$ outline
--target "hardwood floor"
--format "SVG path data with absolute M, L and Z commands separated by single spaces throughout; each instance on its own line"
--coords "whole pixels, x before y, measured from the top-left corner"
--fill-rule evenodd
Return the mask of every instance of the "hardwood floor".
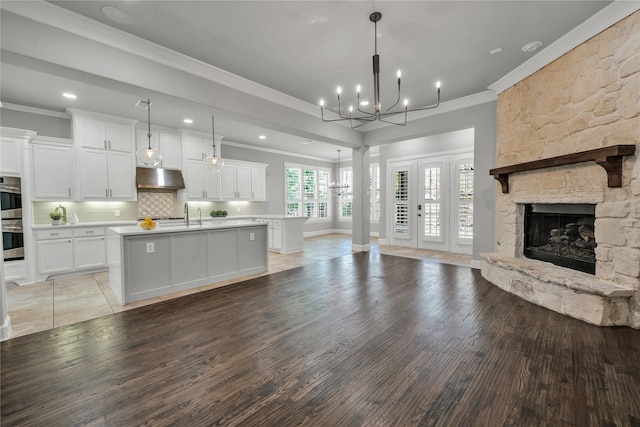
M 506 293 L 482 279 L 477 269 L 374 253 L 354 253 L 232 285 L 5 341 L 1 345 L 1 413 L 3 426 L 103 425 L 110 426 L 150 425 L 335 426 L 540 426 L 640 426 L 640 331 L 627 328 L 602 328 L 567 318 Z

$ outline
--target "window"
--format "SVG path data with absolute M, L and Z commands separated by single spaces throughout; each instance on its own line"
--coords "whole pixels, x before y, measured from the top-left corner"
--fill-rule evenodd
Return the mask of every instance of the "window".
M 330 169 L 312 166 L 290 164 L 286 163 L 285 168 L 286 196 L 286 216 L 308 216 L 310 220 L 318 220 L 330 218 L 329 198 L 329 189 L 328 191 Z
M 370 197 L 370 221 L 379 221 L 380 217 L 380 169 L 379 164 L 371 164 L 370 169 L 370 181 L 369 185 Z
M 431 237 L 440 237 L 441 233 L 441 205 L 442 203 L 440 191 L 441 187 L 441 167 L 424 168 L 424 236 Z
M 458 237 L 462 239 L 473 239 L 473 197 L 474 175 L 473 163 L 463 163 L 458 165 L 457 173 L 459 194 L 458 195 L 458 217 L 459 221 L 458 232 Z
M 351 168 L 341 168 L 340 173 L 340 179 L 339 181 L 340 185 L 349 185 L 348 191 L 339 196 L 340 210 L 339 217 L 342 219 L 351 219 L 353 214 L 353 173 Z

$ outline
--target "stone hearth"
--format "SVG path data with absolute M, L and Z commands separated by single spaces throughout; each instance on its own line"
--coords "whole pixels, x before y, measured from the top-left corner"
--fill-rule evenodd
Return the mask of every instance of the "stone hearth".
M 626 325 L 640 329 L 640 163 L 636 160 L 640 147 L 640 101 L 640 12 L 635 12 L 502 93 L 498 97 L 497 168 L 621 144 L 636 145 L 636 154 L 623 157 L 621 187 L 609 187 L 605 170 L 594 161 L 515 173 L 509 176 L 508 193 L 502 193 L 500 185 L 496 184 L 496 248 L 494 253 L 483 254 L 482 275 L 495 285 L 524 299 L 564 314 L 598 325 Z M 595 276 L 540 261 L 523 257 L 525 205 L 534 203 L 596 204 L 594 230 L 597 243 Z

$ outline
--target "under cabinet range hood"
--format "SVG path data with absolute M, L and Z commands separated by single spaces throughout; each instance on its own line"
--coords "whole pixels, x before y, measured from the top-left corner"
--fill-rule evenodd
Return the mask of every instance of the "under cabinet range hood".
M 159 168 L 154 168 L 136 167 L 136 173 L 137 189 L 156 189 L 177 190 L 185 188 L 183 176 L 180 170 Z

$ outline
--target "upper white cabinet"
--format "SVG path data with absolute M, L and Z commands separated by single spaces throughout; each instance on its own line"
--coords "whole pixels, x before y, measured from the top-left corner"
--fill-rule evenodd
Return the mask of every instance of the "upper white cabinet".
M 185 169 L 184 174 L 187 200 L 220 200 L 220 173 L 208 170 L 202 160 L 185 159 Z
M 80 192 L 80 200 L 135 200 L 134 165 L 134 126 L 136 121 L 128 119 L 69 109 L 72 114 L 73 122 L 73 137 L 76 148 L 76 158 L 78 162 L 77 175 L 78 185 Z
M 183 134 L 182 138 L 184 154 L 185 159 L 203 160 L 207 157 L 211 155 L 213 142 L 209 139 L 191 134 Z
M 12 174 L 19 175 L 21 171 L 20 169 L 21 161 L 21 148 L 22 142 L 14 139 L 6 139 L 2 138 L 0 141 L 0 172 L 3 174 Z
M 33 178 L 33 190 L 34 199 L 41 200 L 49 200 L 72 199 L 74 192 L 74 160 L 73 146 L 69 145 L 59 145 L 41 144 L 33 143 L 31 146 Z
M 158 149 L 162 156 L 160 167 L 172 169 L 181 169 L 182 165 L 181 156 L 181 140 L 180 135 L 165 130 L 151 127 L 151 145 L 154 149 Z M 143 147 L 147 147 L 149 143 L 148 133 L 148 129 L 136 129 L 136 151 Z M 139 166 L 144 166 L 143 164 L 137 161 Z
M 266 164 L 225 160 L 225 164 L 221 172 L 221 176 L 222 200 L 266 200 Z
M 81 148 L 80 153 L 80 182 L 81 198 L 99 200 L 109 199 L 130 200 L 134 199 L 135 189 L 133 175 L 133 167 L 131 155 L 132 154 L 98 149 Z
M 125 152 L 131 152 L 133 147 L 133 133 L 135 121 L 127 119 L 119 118 L 108 116 L 101 116 L 89 113 L 84 113 L 77 110 L 71 110 L 73 119 L 73 135 L 74 141 L 77 146 Z

